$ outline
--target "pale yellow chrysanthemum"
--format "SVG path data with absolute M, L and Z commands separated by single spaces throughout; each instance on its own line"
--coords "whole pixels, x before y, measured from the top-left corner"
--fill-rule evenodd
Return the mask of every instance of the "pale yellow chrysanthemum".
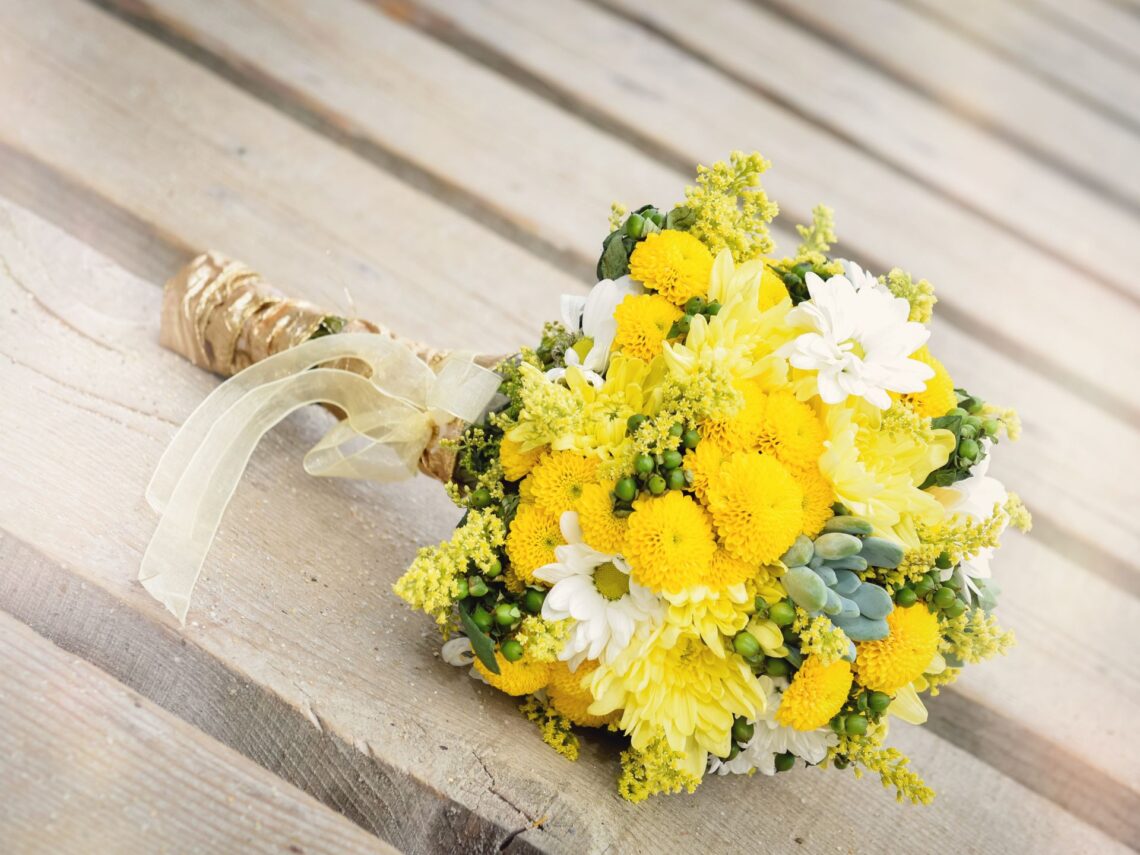
M 687 233 L 674 230 L 665 230 L 648 236 L 637 245 L 630 257 L 630 275 L 651 290 L 656 291 L 676 306 L 683 306 L 691 297 L 704 296 L 708 293 L 713 258 L 707 247 L 698 239 Z
M 623 553 L 629 518 L 621 518 L 614 515 L 612 493 L 614 486 L 613 481 L 600 484 L 593 484 L 585 486 L 577 505 L 579 520 L 585 543 L 598 551 L 613 555 Z
M 588 686 L 589 681 L 598 664 L 596 660 L 589 660 L 580 664 L 576 671 L 571 672 L 565 662 L 558 662 L 552 665 L 547 690 L 548 699 L 555 710 L 577 725 L 588 727 L 603 727 L 617 720 L 618 715 L 617 711 L 604 715 L 593 715 L 587 711 L 595 699 Z
M 537 446 L 528 451 L 523 451 L 521 444 L 504 436 L 500 446 L 500 462 L 503 468 L 505 478 L 509 481 L 518 481 L 526 476 L 547 451 L 546 446 Z
M 785 300 L 790 299 L 788 290 L 782 279 L 772 268 L 765 264 L 763 270 L 760 286 L 759 297 L 759 308 L 764 311 L 773 307 Z
M 703 503 L 707 500 L 707 489 L 712 480 L 718 477 L 721 466 L 728 455 L 713 439 L 703 438 L 696 448 L 685 453 L 682 466 L 692 474 L 693 481 L 692 486 L 693 491 Z
M 824 430 L 817 414 L 811 406 L 797 399 L 793 393 L 785 389 L 776 391 L 768 396 L 758 443 L 761 450 L 776 457 L 789 468 L 803 468 L 816 466 L 823 451 Z
M 840 659 L 826 666 L 816 657 L 809 655 L 782 696 L 775 718 L 781 724 L 800 731 L 811 731 L 826 725 L 840 710 L 847 700 L 852 683 L 851 666 L 847 661 Z
M 759 448 L 766 422 L 767 396 L 756 382 L 745 382 L 738 385 L 743 399 L 743 405 L 734 415 L 707 419 L 700 424 L 700 432 L 703 439 L 711 440 L 726 452 L 753 451 Z
M 944 415 L 957 406 L 957 397 L 954 391 L 954 383 L 944 365 L 930 353 L 929 348 L 925 345 L 909 357 L 932 367 L 935 373 L 933 377 L 927 380 L 925 391 L 897 396 L 891 395 L 925 418 L 936 418 Z
M 833 515 L 832 506 L 836 500 L 835 493 L 831 485 L 820 472 L 817 466 L 805 469 L 793 469 L 789 470 L 803 491 L 803 514 L 802 533 L 814 538 L 822 529 L 824 525 Z
M 858 644 L 855 671 L 860 683 L 870 689 L 892 694 L 921 676 L 930 666 L 938 650 L 941 634 L 937 617 L 922 603 L 905 608 L 896 607 L 886 618 L 890 631 L 886 639 Z
M 726 549 L 738 558 L 756 565 L 773 563 L 789 548 L 803 528 L 802 488 L 784 466 L 771 456 L 754 453 L 741 452 L 731 456 L 721 469 L 717 478 L 708 488 L 708 507 L 717 531 Z
M 656 737 L 663 733 L 671 749 L 684 755 L 684 767 L 700 778 L 709 752 L 725 757 L 731 746 L 731 730 L 736 716 L 752 720 L 765 708 L 766 698 L 750 668 L 738 655 L 719 657 L 695 633 L 667 624 L 652 633 L 636 639 L 609 664 L 603 664 L 594 672 L 590 687 L 597 700 L 590 708 L 591 714 L 604 715 L 622 709 L 619 727 L 630 736 L 633 748 L 643 752 Z
M 569 510 L 575 510 L 585 487 L 596 482 L 598 459 L 572 451 L 556 451 L 547 455 L 535 466 L 529 478 L 535 502 L 556 517 Z
M 612 349 L 627 356 L 648 362 L 662 352 L 664 342 L 673 323 L 682 316 L 680 310 L 662 296 L 650 294 L 628 296 L 615 308 L 614 317 L 617 325 Z
M 707 515 L 692 498 L 675 490 L 658 498 L 645 498 L 638 501 L 628 523 L 625 556 L 631 567 L 631 577 L 639 584 L 654 591 L 677 591 L 699 584 L 706 573 L 717 547 Z
M 515 576 L 521 581 L 528 584 L 534 582 L 534 571 L 555 561 L 554 548 L 565 543 L 560 528 L 558 518 L 536 504 L 521 504 L 511 524 L 506 541 L 506 552 Z
M 738 583 L 715 591 L 699 588 L 677 593 L 664 593 L 663 597 L 669 604 L 665 619 L 668 624 L 697 633 L 717 656 L 724 656 L 726 652 L 721 636 L 732 637 L 745 628 L 754 609 L 754 600 L 743 583 Z
M 550 663 L 530 661 L 525 657 L 515 662 L 510 662 L 497 651 L 495 655 L 500 674 L 493 674 L 477 657 L 473 665 L 480 675 L 493 687 L 509 695 L 518 696 L 531 694 L 546 686 L 550 675 L 551 667 Z

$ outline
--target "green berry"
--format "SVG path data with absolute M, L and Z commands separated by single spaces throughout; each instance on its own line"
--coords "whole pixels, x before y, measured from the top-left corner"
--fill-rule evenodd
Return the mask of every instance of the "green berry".
M 721 304 L 717 301 L 712 301 L 705 307 L 705 314 L 710 317 L 717 315 L 721 309 Z
M 670 449 L 663 453 L 663 465 L 666 469 L 671 470 L 675 469 L 681 466 L 683 459 L 682 455 L 679 451 Z
M 881 714 L 889 707 L 891 700 L 889 695 L 880 691 L 875 691 L 870 694 L 868 703 L 871 710 L 876 713 Z
M 777 772 L 785 772 L 791 770 L 795 764 L 795 755 L 789 752 L 786 752 L 775 756 L 775 767 Z
M 692 428 L 685 431 L 682 436 L 682 443 L 686 449 L 693 449 L 699 444 L 701 437 L 699 432 L 695 429 Z
M 788 626 L 795 620 L 795 609 L 789 601 L 785 600 L 781 600 L 770 607 L 769 614 L 770 618 L 777 626 L 784 627 Z
M 970 461 L 976 461 L 980 454 L 980 447 L 977 441 L 971 438 L 965 438 L 960 443 L 958 449 L 959 456 L 965 460 Z
M 971 425 L 965 423 L 960 430 L 960 436 L 963 440 L 976 438 L 978 434 L 978 430 Z
M 944 570 L 949 569 L 952 565 L 952 560 L 950 554 L 944 550 L 937 557 L 935 563 L 938 568 Z
M 996 419 L 985 419 L 982 423 L 982 427 L 985 435 L 991 438 L 997 436 L 1000 429 L 1001 423 Z
M 485 633 L 489 632 L 493 624 L 493 620 L 492 616 L 486 609 L 478 605 L 471 615 L 473 621 L 480 631 Z
M 517 662 L 523 655 L 523 647 L 516 639 L 510 639 L 503 642 L 500 646 L 500 651 L 505 659 L 510 662 Z
M 666 480 L 668 488 L 672 490 L 680 490 L 687 486 L 687 480 L 684 470 L 675 468 L 668 471 L 666 475 Z
M 625 231 L 628 236 L 635 238 L 639 238 L 643 236 L 645 229 L 645 218 L 636 213 L 631 213 L 627 219 L 625 225 Z
M 484 487 L 479 487 L 470 494 L 469 501 L 470 508 L 479 509 L 483 509 L 488 507 L 492 503 L 493 499 L 489 490 Z
M 670 331 L 670 338 L 676 335 L 684 335 L 688 333 L 691 325 L 692 315 L 686 314 L 674 322 Z
M 468 587 L 469 595 L 477 598 L 485 596 L 488 593 L 489 589 L 484 579 L 480 576 L 472 576 L 468 578 Z
M 914 585 L 914 590 L 918 598 L 924 598 L 932 592 L 937 587 L 937 583 L 933 581 L 930 577 L 925 576 Z
M 732 733 L 735 740 L 741 743 L 747 743 L 752 739 L 756 728 L 744 718 L 737 718 L 734 723 L 732 729 Z
M 653 471 L 656 465 L 652 456 L 645 453 L 641 453 L 636 458 L 634 462 L 635 471 L 639 474 L 647 474 Z
M 615 486 L 614 494 L 618 500 L 625 502 L 631 502 L 636 497 L 638 490 L 636 482 L 633 478 L 627 477 L 618 481 Z
M 948 416 L 958 416 L 964 418 L 969 415 L 968 411 L 961 407 L 956 407 L 949 411 Z
M 521 615 L 517 606 L 504 602 L 495 607 L 494 614 L 495 622 L 504 627 L 509 626 L 516 622 L 520 619 Z
M 485 572 L 486 577 L 494 579 L 498 577 L 502 571 L 502 562 L 495 558 L 490 564 Z
M 461 577 L 457 581 L 457 586 L 458 590 L 457 595 L 457 599 L 461 600 L 466 598 L 469 594 L 469 587 L 466 579 Z
M 759 642 L 754 635 L 747 631 L 742 631 L 735 636 L 733 640 L 733 646 L 735 651 L 742 656 L 746 658 L 754 657 L 762 652 Z
M 676 423 L 670 426 L 669 435 L 675 438 L 679 438 L 683 435 L 684 431 L 683 425 L 679 423 Z
M 739 754 L 741 749 L 740 749 L 739 745 L 733 742 L 730 747 L 729 753 L 725 759 L 730 760 L 735 759 Z
M 766 600 L 760 596 L 756 596 L 754 600 L 754 607 L 756 616 L 762 619 L 766 618 L 768 616 L 769 608 Z
M 649 478 L 647 485 L 649 492 L 654 495 L 661 495 L 667 490 L 667 483 L 662 476 L 655 474 Z
M 541 612 L 545 597 L 545 593 L 540 590 L 532 588 L 528 588 L 524 595 L 523 602 L 523 607 L 529 612 L 533 614 L 537 614 Z
M 866 734 L 868 726 L 867 720 L 863 715 L 853 714 L 847 716 L 845 722 L 845 729 L 848 734 L 861 736 Z
M 788 675 L 790 671 L 789 663 L 785 659 L 775 658 L 770 658 L 766 663 L 765 670 L 768 675 L 774 677 L 784 677 Z
M 935 605 L 941 609 L 947 609 L 956 599 L 955 592 L 949 587 L 943 586 L 935 591 L 933 600 Z
M 638 413 L 630 416 L 627 420 L 627 429 L 630 434 L 635 433 L 641 425 L 647 421 L 648 417 L 643 414 Z
M 962 402 L 962 404 L 970 415 L 975 415 L 983 409 L 984 403 L 980 400 L 971 396 L 971 397 Z
M 917 600 L 917 595 L 914 589 L 909 587 L 903 587 L 895 592 L 895 602 L 901 607 L 905 608 L 914 604 Z
M 955 599 L 946 610 L 945 613 L 949 618 L 955 618 L 963 614 L 967 608 L 966 603 L 960 599 Z
M 684 313 L 688 315 L 695 315 L 704 311 L 705 307 L 705 302 L 703 298 L 699 296 L 694 296 L 685 303 L 683 309 Z

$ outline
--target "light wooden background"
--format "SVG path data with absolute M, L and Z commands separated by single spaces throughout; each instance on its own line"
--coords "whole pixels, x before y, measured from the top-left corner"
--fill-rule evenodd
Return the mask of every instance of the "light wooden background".
M 1140 4 L 1135 0 L 717 0 L 373 0 L 0 0 L 0 798 L 0 850 L 7 852 L 451 852 L 1114 852 L 1140 845 L 1140 604 L 1140 393 Z M 975 668 L 934 703 L 929 727 L 894 732 L 940 794 L 933 808 L 898 807 L 876 783 L 836 773 L 797 772 L 774 779 L 708 780 L 695 795 L 628 806 L 616 796 L 614 745 L 590 739 L 576 765 L 547 750 L 511 703 L 439 661 L 431 622 L 402 608 L 389 589 L 418 546 L 444 537 L 457 516 L 433 482 L 386 487 L 306 478 L 299 459 L 328 418 L 315 411 L 291 419 L 258 450 L 208 562 L 184 631 L 134 581 L 154 521 L 142 491 L 173 431 L 216 382 L 156 345 L 161 282 L 193 253 L 211 246 L 249 262 L 287 290 L 446 346 L 498 349 L 532 341 L 562 292 L 585 289 L 611 201 L 673 203 L 693 166 L 736 149 L 758 148 L 776 163 L 768 184 L 792 224 L 820 200 L 837 208 L 842 251 L 878 272 L 897 264 L 935 281 L 941 298 L 934 345 L 961 384 L 1021 409 L 1026 435 L 996 455 L 995 473 L 1020 492 L 1037 517 L 1032 538 L 1011 534 L 997 564 L 1005 618 L 1021 639 L 1012 656 Z

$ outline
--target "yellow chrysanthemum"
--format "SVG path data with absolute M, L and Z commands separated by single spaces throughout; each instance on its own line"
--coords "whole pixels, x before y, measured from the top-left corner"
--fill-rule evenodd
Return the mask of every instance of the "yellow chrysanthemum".
M 897 396 L 901 401 L 921 416 L 928 418 L 936 418 L 944 415 L 950 410 L 957 406 L 957 397 L 954 391 L 954 383 L 944 365 L 930 353 L 929 348 L 925 345 L 909 357 L 931 367 L 935 372 L 933 377 L 927 380 L 925 391 Z
M 520 504 L 509 530 L 506 542 L 506 551 L 514 573 L 518 579 L 526 583 L 534 582 L 533 571 L 555 561 L 554 548 L 564 543 L 557 517 L 536 504 Z
M 722 637 L 726 636 L 730 638 L 745 628 L 754 609 L 753 600 L 744 584 L 740 583 L 715 591 L 699 588 L 674 594 L 664 593 L 664 598 L 669 604 L 665 620 L 670 625 L 697 633 L 717 656 L 724 656 L 726 652 Z
M 739 559 L 756 565 L 773 563 L 789 548 L 802 529 L 803 517 L 803 491 L 784 466 L 771 456 L 754 453 L 740 452 L 729 458 L 708 490 L 708 506 L 716 529 L 726 548 Z
M 634 250 L 630 258 L 630 275 L 650 289 L 658 292 L 676 306 L 683 306 L 691 297 L 707 295 L 713 258 L 707 247 L 698 239 L 687 233 L 673 230 L 649 234 Z
M 546 446 L 537 446 L 529 451 L 523 451 L 521 444 L 503 436 L 500 447 L 500 461 L 503 468 L 505 478 L 510 481 L 517 481 L 525 477 L 546 452 Z
M 824 726 L 840 711 L 847 699 L 852 683 L 851 665 L 842 658 L 825 667 L 817 657 L 809 655 L 782 696 L 776 719 L 781 724 L 802 731 L 810 731 Z
M 823 451 L 824 430 L 816 413 L 808 404 L 796 399 L 795 395 L 786 390 L 779 390 L 768 396 L 758 443 L 761 450 L 776 457 L 783 463 L 792 468 L 804 468 L 816 466 Z
M 924 604 L 916 604 L 907 608 L 896 607 L 886 618 L 890 631 L 886 639 L 858 644 L 855 670 L 860 683 L 870 689 L 892 694 L 921 676 L 930 666 L 938 650 L 940 635 L 938 619 Z
M 722 590 L 748 581 L 758 576 L 761 571 L 757 566 L 742 560 L 724 549 L 718 549 L 709 564 L 708 570 L 701 582 L 712 590 Z
M 727 456 L 721 447 L 713 440 L 703 437 L 696 448 L 685 453 L 683 461 L 684 468 L 690 472 L 693 478 L 692 489 L 701 501 L 707 501 L 707 492 L 709 484 L 719 476 L 720 468 Z
M 618 715 L 616 711 L 605 715 L 593 715 L 587 711 L 595 699 L 588 687 L 589 677 L 597 667 L 597 661 L 586 661 L 581 664 L 576 671 L 571 672 L 565 662 L 557 662 L 551 666 L 549 682 L 547 686 L 547 694 L 553 708 L 576 725 L 588 727 L 603 727 L 615 721 Z
M 815 465 L 810 468 L 789 470 L 803 491 L 803 515 L 802 532 L 813 538 L 821 531 L 824 525 L 833 515 L 832 506 L 836 500 L 834 490 Z
M 772 268 L 765 264 L 763 268 L 759 292 L 759 307 L 763 312 L 789 298 L 789 293 L 782 279 Z
M 707 515 L 692 498 L 677 491 L 671 491 L 662 497 L 643 499 L 636 503 L 634 511 L 628 519 L 625 557 L 630 564 L 632 579 L 653 591 L 676 591 L 699 584 L 706 574 L 717 547 Z
M 550 513 L 556 516 L 567 510 L 575 510 L 586 486 L 596 482 L 598 459 L 571 451 L 557 451 L 548 455 L 535 466 L 529 478 L 535 502 Z
M 648 362 L 662 352 L 664 342 L 672 324 L 682 316 L 681 311 L 663 297 L 651 294 L 626 296 L 614 311 L 616 330 L 612 348 L 627 356 Z
M 580 524 L 585 542 L 594 549 L 610 554 L 618 554 L 623 552 L 628 523 L 627 518 L 621 518 L 614 515 L 612 493 L 614 486 L 613 481 L 600 484 L 590 484 L 584 488 L 577 506 Z
M 701 777 L 709 751 L 723 757 L 729 752 L 734 716 L 753 720 L 765 707 L 765 695 L 750 668 L 738 655 L 718 657 L 695 633 L 667 625 L 655 632 L 633 642 L 609 664 L 603 664 L 594 672 L 590 688 L 597 700 L 590 708 L 591 714 L 604 715 L 622 709 L 619 725 L 630 736 L 633 748 L 643 752 L 655 738 L 663 734 L 672 750 L 684 755 L 683 767 Z
M 702 438 L 711 440 L 727 452 L 752 451 L 759 448 L 766 421 L 767 396 L 754 381 L 740 384 L 740 388 L 744 404 L 732 417 L 707 419 L 701 423 L 700 430 Z
M 511 662 L 504 658 L 500 652 L 495 653 L 500 673 L 494 674 L 476 657 L 474 664 L 475 668 L 491 686 L 509 695 L 518 696 L 531 694 L 546 686 L 550 676 L 551 667 L 550 663 L 530 661 L 525 657 L 515 662 Z

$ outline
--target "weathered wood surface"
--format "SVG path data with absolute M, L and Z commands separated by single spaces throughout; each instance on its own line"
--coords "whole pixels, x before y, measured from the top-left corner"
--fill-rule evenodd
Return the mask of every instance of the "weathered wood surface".
M 252 762 L 167 713 L 81 659 L 66 653 L 11 617 L 0 612 L 0 749 L 5 759 L 0 768 L 0 824 L 5 852 L 215 853 L 219 852 L 396 853 L 391 847 Z
M 0 412 L 0 606 L 191 723 L 406 851 L 535 847 L 553 851 L 637 851 L 675 845 L 743 852 L 764 838 L 777 849 L 882 849 L 884 810 L 916 849 L 1102 851 L 1137 843 L 1139 753 L 1129 736 L 1140 675 L 1124 651 L 1136 648 L 1139 534 L 1127 511 L 1137 505 L 1136 374 L 1127 334 L 1136 327 L 1135 295 L 1103 258 L 1128 259 L 1131 211 L 951 113 L 910 96 L 895 75 L 862 73 L 871 108 L 922 111 L 941 141 L 925 151 L 921 134 L 885 142 L 858 135 L 857 114 L 802 61 L 806 92 L 797 96 L 790 75 L 740 58 L 759 20 L 812 59 L 832 62 L 822 44 L 762 10 L 734 5 L 738 21 L 703 14 L 682 29 L 684 4 L 551 4 L 545 13 L 515 4 L 323 4 L 319 17 L 301 3 L 102 0 L 137 29 L 79 2 L 6 2 L 0 9 L 0 102 L 16 105 L 0 132 L 0 193 L 64 226 L 80 243 L 7 202 L 0 218 L 0 395 L 16 404 Z M 159 281 L 193 249 L 214 245 L 248 260 L 293 293 L 345 307 L 347 287 L 360 312 L 439 343 L 488 347 L 530 340 L 563 291 L 579 289 L 611 199 L 671 201 L 692 162 L 755 145 L 775 159 L 771 187 L 794 218 L 820 198 L 838 206 L 846 251 L 877 268 L 896 261 L 936 280 L 947 305 L 935 344 L 960 381 L 1022 408 L 1027 438 L 1002 450 L 1000 473 L 1027 498 L 1040 520 L 1032 541 L 1012 537 L 1000 560 L 1006 618 L 1023 640 L 1013 658 L 979 668 L 933 704 L 930 728 L 897 732 L 941 793 L 934 812 L 893 808 L 874 784 L 811 773 L 749 783 L 708 781 L 696 796 L 629 808 L 612 791 L 612 749 L 592 741 L 578 765 L 550 753 L 504 700 L 438 662 L 430 625 L 403 611 L 387 589 L 418 545 L 442 538 L 457 515 L 431 483 L 386 488 L 308 480 L 296 461 L 326 417 L 301 413 L 267 441 L 238 492 L 184 633 L 132 581 L 154 522 L 141 491 L 166 441 L 213 382 L 155 346 Z M 1043 182 L 1003 208 L 973 170 Z M 996 276 L 1030 264 L 983 328 L 975 320 Z M 1097 372 L 1057 349 L 1059 342 L 1099 361 Z M 28 412 L 50 416 L 51 429 L 26 430 Z M 638 67 L 670 67 L 668 79 L 630 71 Z M 1045 210 L 1058 216 L 1053 242 Z M 1032 319 L 1011 314 L 1028 301 Z

